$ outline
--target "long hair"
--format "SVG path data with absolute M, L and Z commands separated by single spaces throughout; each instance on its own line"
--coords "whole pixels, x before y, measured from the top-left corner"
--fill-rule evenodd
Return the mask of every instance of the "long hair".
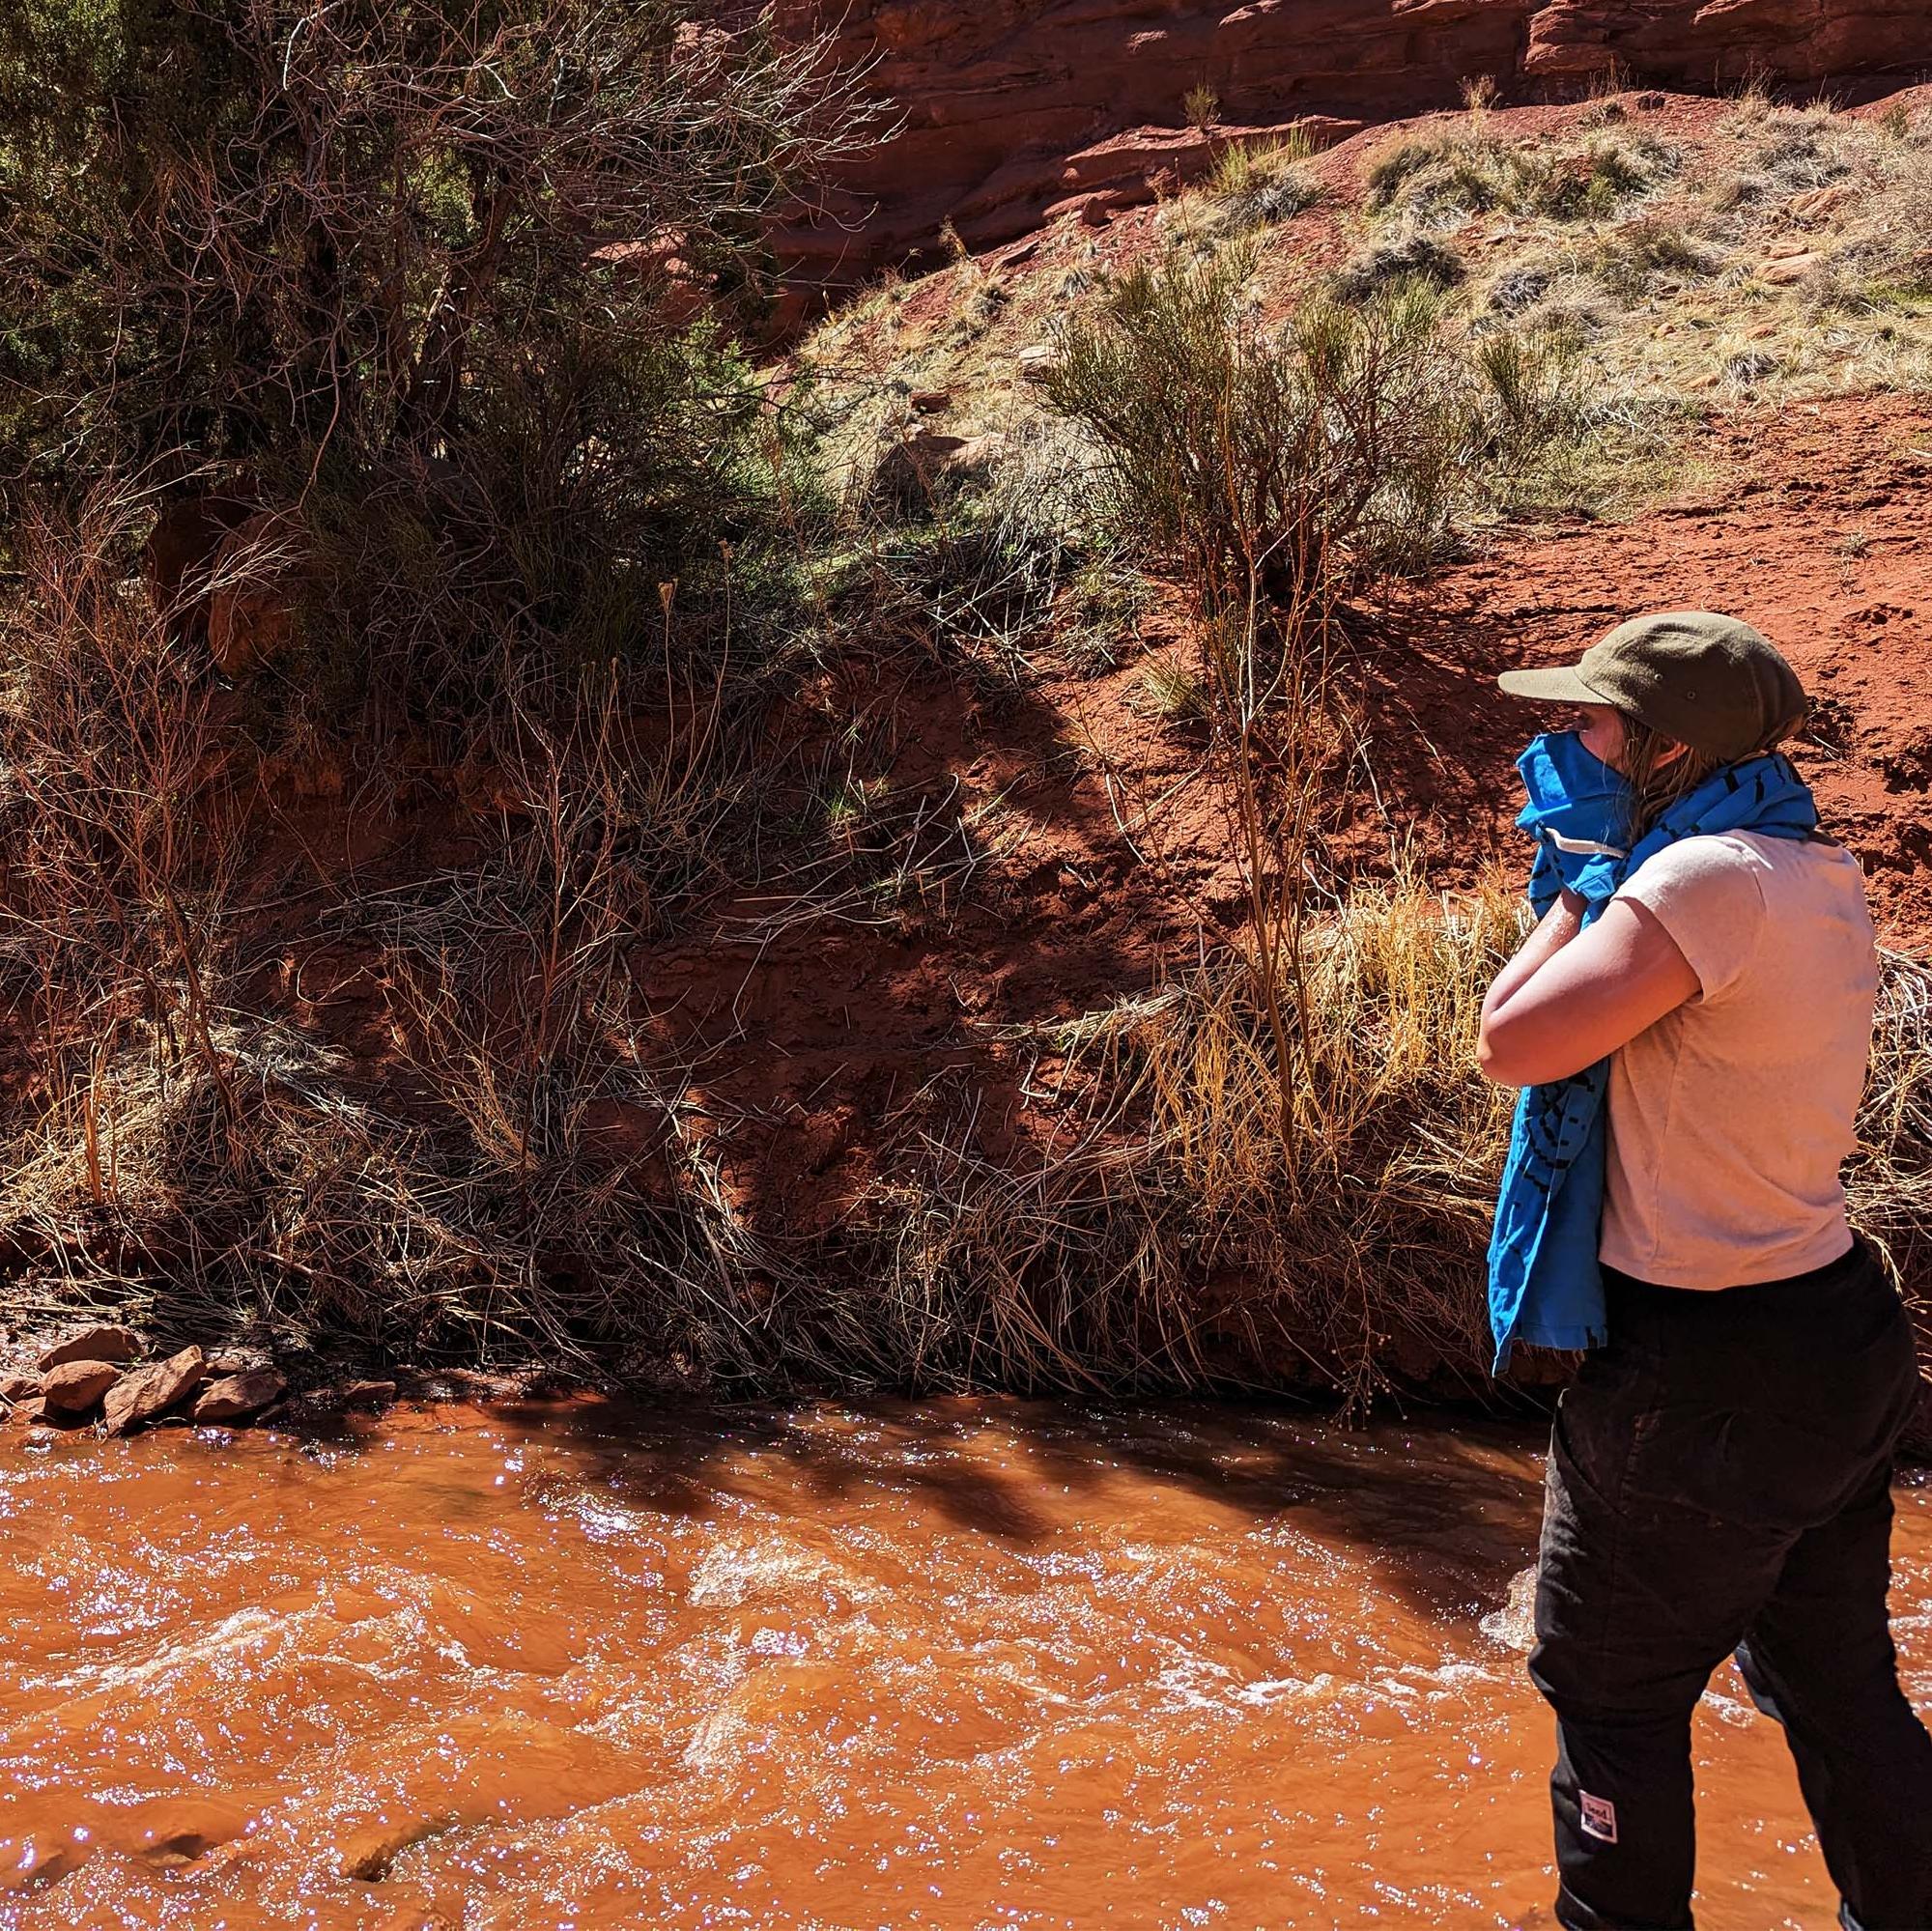
M 1743 762 L 1745 758 L 1729 759 L 1689 748 L 1664 762 L 1675 742 L 1618 706 L 1625 733 L 1618 766 L 1630 788 L 1624 835 L 1633 845 L 1651 830 L 1664 811 L 1728 763 Z M 1774 748 L 1788 732 L 1782 727 L 1745 756 L 1754 756 Z

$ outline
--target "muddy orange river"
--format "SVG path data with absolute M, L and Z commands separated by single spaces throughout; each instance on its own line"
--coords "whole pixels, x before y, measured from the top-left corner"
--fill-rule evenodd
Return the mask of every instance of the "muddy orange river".
M 358 1928 L 889 1927 L 1545 1926 L 1551 1884 L 1544 1784 L 1551 1724 L 1523 1678 L 1521 1605 L 1509 1589 L 1534 1546 L 1540 1459 L 1530 1434 L 1458 1424 L 1349 1433 L 1283 1411 L 1220 1407 L 1107 1413 L 1028 1403 L 960 1403 L 719 1411 L 626 1422 L 598 1406 L 404 1411 L 324 1439 L 171 1430 L 130 1441 L 1 1436 L 0 1925 Z M 1830 1927 L 1834 1907 L 1776 1727 L 1752 1712 L 1727 1666 L 1698 1715 L 1703 1928 Z M 1932 1491 L 1902 1482 L 1894 1602 L 1910 1688 L 1932 1697 Z

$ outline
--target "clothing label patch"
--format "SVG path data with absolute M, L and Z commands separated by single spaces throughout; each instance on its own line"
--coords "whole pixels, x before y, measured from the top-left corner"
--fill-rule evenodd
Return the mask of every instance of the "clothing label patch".
M 1618 1840 L 1615 1807 L 1609 1801 L 1579 1791 L 1580 1827 L 1583 1833 L 1614 1845 Z

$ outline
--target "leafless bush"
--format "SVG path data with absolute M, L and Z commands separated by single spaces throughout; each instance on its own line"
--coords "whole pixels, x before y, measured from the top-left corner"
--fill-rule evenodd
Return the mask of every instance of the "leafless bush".
M 213 1033 L 227 884 L 235 859 L 236 806 L 208 686 L 125 576 L 128 527 L 143 514 L 137 494 L 104 485 L 72 523 L 37 514 L 17 539 L 22 577 L 3 614 L 7 666 L 0 696 L 0 838 L 8 851 L 0 907 L 0 966 L 12 1008 L 27 1023 L 47 1075 L 42 1096 L 84 1156 L 90 1200 L 100 1207 L 112 1190 L 111 1160 L 102 1150 L 99 1093 L 107 1068 L 131 1035 L 147 1038 L 161 1057 L 186 1057 L 207 1071 L 232 1126 L 233 1104 Z

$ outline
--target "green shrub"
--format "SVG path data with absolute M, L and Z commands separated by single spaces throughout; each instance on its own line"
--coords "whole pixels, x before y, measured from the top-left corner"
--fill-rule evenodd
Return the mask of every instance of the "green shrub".
M 1242 299 L 1251 258 L 1235 249 L 1210 266 L 1138 264 L 1115 284 L 1099 312 L 1069 327 L 1043 388 L 1049 406 L 1086 428 L 1101 450 L 1100 488 L 1125 538 L 1178 564 L 1216 601 L 1241 597 L 1251 582 L 1291 598 L 1343 567 L 1407 566 L 1431 554 L 1442 539 L 1461 470 L 1468 423 L 1463 367 L 1442 337 L 1434 297 L 1408 281 L 1353 305 L 1316 298 L 1278 332 L 1263 327 Z
M 1304 129 L 1292 128 L 1279 138 L 1264 144 L 1233 143 L 1218 156 L 1208 185 L 1209 195 L 1227 221 L 1236 229 L 1251 229 L 1283 222 L 1321 201 L 1324 191 L 1321 184 L 1305 163 L 1316 151 L 1314 142 Z
M 197 10 L 136 0 L 49 0 L 0 17 L 0 509 L 11 525 L 35 494 L 83 492 L 102 477 L 132 477 L 151 492 L 223 490 L 296 515 L 305 547 L 274 587 L 299 604 L 308 662 L 334 669 L 322 722 L 339 727 L 344 697 L 369 696 L 421 724 L 482 708 L 505 649 L 585 656 L 658 638 L 660 582 L 704 624 L 726 593 L 720 539 L 743 552 L 779 495 L 784 445 L 750 370 L 695 313 L 758 314 L 770 282 L 763 221 L 796 184 L 862 138 L 867 118 L 818 44 L 782 49 L 755 29 L 731 38 L 696 26 L 675 0 L 336 0 L 327 7 L 252 0 Z

